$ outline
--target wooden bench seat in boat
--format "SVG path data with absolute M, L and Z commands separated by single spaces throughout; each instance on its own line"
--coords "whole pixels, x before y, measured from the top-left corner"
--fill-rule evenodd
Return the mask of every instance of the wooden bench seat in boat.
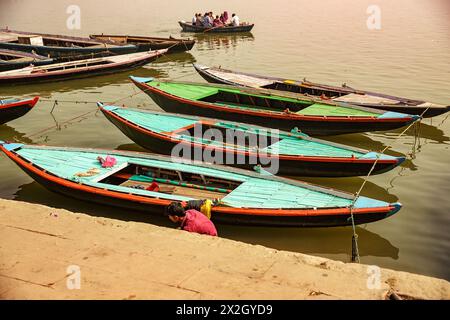
M 224 193 L 216 192 L 205 190 L 192 188 L 188 187 L 178 186 L 162 183 L 158 183 L 159 188 L 159 192 L 170 194 L 181 195 L 194 198 L 200 198 L 209 199 L 222 198 L 228 194 Z M 145 182 L 128 180 L 119 185 L 121 186 L 128 187 L 132 188 L 136 186 L 143 186 L 147 187 L 152 184 L 149 182 Z

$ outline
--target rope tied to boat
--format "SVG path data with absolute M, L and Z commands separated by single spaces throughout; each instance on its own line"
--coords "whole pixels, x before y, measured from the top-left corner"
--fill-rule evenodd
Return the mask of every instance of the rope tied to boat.
M 52 114 L 55 108 L 58 104 L 58 100 L 55 100 L 51 111 L 50 113 Z
M 428 111 L 429 107 L 427 107 L 420 116 L 420 118 L 412 122 L 389 144 L 379 153 L 378 153 L 374 162 L 371 168 L 366 176 L 363 181 L 358 191 L 355 195 L 351 204 L 349 208 L 350 210 L 350 217 L 352 224 L 352 229 L 353 233 L 352 238 L 352 247 L 351 262 L 355 262 L 360 263 L 360 257 L 358 243 L 358 235 L 356 231 L 355 221 L 353 212 L 354 206 L 358 198 L 359 198 L 360 194 L 377 164 L 379 160 L 381 155 L 388 149 L 415 124 L 417 129 L 417 122 L 420 126 L 420 124 L 424 114 Z M 419 130 L 415 129 L 415 140 L 416 141 Z

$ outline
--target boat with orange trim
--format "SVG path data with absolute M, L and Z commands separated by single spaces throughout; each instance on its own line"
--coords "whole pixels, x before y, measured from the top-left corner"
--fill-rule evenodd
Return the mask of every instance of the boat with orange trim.
M 390 203 L 361 196 L 354 200 L 355 195 L 294 180 L 271 175 L 260 168 L 257 172 L 196 162 L 184 163 L 166 156 L 126 151 L 87 149 L 27 145 L 0 141 L 0 150 L 36 181 L 51 190 L 74 198 L 162 215 L 167 205 L 174 201 L 186 202 L 191 200 L 218 199 L 218 203 L 211 209 L 213 221 L 239 224 L 273 226 L 314 227 L 350 226 L 352 213 L 356 224 L 363 224 L 387 218 L 400 210 L 401 203 Z M 109 157 L 114 159 L 111 166 L 105 166 L 103 160 Z

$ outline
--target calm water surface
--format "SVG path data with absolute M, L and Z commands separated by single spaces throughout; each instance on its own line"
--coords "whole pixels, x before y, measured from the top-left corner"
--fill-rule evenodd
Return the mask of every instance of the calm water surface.
M 448 0 L 377 0 L 381 10 L 381 30 L 368 30 L 366 9 L 373 1 L 358 0 L 288 1 L 249 0 L 245 1 L 188 1 L 174 0 L 163 2 L 139 0 L 131 1 L 45 0 L 0 0 L 0 25 L 20 30 L 77 35 L 97 33 L 113 33 L 185 37 L 194 37 L 198 42 L 190 53 L 171 54 L 141 69 L 109 76 L 47 84 L 0 88 L 0 97 L 39 95 L 46 100 L 91 101 L 113 101 L 139 92 L 128 80 L 128 74 L 204 82 L 191 66 L 194 62 L 251 72 L 336 84 L 346 83 L 354 87 L 450 104 L 450 6 Z M 449 264 L 450 187 L 449 152 L 450 123 L 445 115 L 422 121 L 419 140 L 415 140 L 414 129 L 396 140 L 399 131 L 341 136 L 328 139 L 338 142 L 378 151 L 392 144 L 389 154 L 409 156 L 402 166 L 382 175 L 372 176 L 361 194 L 387 201 L 399 201 L 405 206 L 398 214 L 388 219 L 357 228 L 362 262 L 450 279 Z M 116 148 L 126 150 L 141 150 L 98 113 L 83 114 L 96 109 L 93 103 L 60 103 L 50 115 L 54 102 L 42 101 L 25 116 L 0 127 L 0 137 L 7 140 L 79 147 Z M 309 229 L 285 229 L 218 225 L 220 236 L 250 243 L 348 261 L 351 251 L 351 228 Z M 0 154 L 0 197 L 44 204 L 88 213 L 94 215 L 147 222 L 165 226 L 172 226 L 164 219 L 80 202 L 49 192 L 36 183 L 4 156 Z M 190 20 L 193 13 L 207 10 L 237 12 L 242 21 L 253 21 L 256 25 L 251 34 L 226 36 L 182 34 L 176 22 L 181 19 Z M 353 192 L 357 191 L 364 179 L 357 178 L 323 179 L 306 178 L 307 181 Z M 66 26 L 66 8 L 73 3 L 81 7 L 81 30 L 69 30 Z M 145 95 L 137 94 L 119 103 L 159 111 L 158 106 Z M 51 130 L 36 134 L 47 127 Z

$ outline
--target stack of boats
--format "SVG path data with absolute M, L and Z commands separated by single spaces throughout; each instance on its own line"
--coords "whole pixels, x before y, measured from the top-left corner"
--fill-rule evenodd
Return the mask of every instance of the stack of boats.
M 85 38 L 18 31 L 6 29 L 0 29 L 0 72 L 0 84 L 10 84 L 33 83 L 68 79 L 113 73 L 136 68 L 151 62 L 163 54 L 191 50 L 194 44 L 195 40 L 185 39 L 127 36 L 103 35 L 93 35 L 89 38 Z
M 352 225 L 352 218 L 356 225 L 371 222 L 391 216 L 401 208 L 400 203 L 389 203 L 281 177 L 278 175 L 301 176 L 344 177 L 383 173 L 400 165 L 405 159 L 317 139 L 308 135 L 330 135 L 390 130 L 406 126 L 424 117 L 432 117 L 449 111 L 449 106 L 391 96 L 345 87 L 338 87 L 302 81 L 260 76 L 212 67 L 194 65 L 195 69 L 211 84 L 170 81 L 148 78 L 131 77 L 131 81 L 158 104 L 165 112 L 156 112 L 98 103 L 98 107 L 107 119 L 132 140 L 144 148 L 163 155 L 122 151 L 36 146 L 0 141 L 0 150 L 33 178 L 51 190 L 79 199 L 161 214 L 170 202 L 204 199 L 219 199 L 218 204 L 212 208 L 212 219 L 231 223 L 278 226 L 321 227 Z M 91 59 L 28 67 L 0 73 L 0 81 L 16 82 L 66 78 L 75 71 L 80 75 L 102 72 L 113 72 L 140 65 L 178 46 L 166 47 L 167 39 L 148 40 L 142 37 L 103 35 L 92 35 L 89 41 L 74 42 L 80 50 L 98 47 L 92 41 L 100 41 L 108 52 L 130 50 L 133 45 L 136 52 L 117 55 L 97 56 Z M 28 111 L 37 101 L 37 97 L 30 100 L 0 100 L 0 124 L 20 115 L 17 108 L 22 104 Z M 18 40 L 0 43 L 0 48 L 19 49 L 23 44 L 20 36 Z M 62 38 L 40 35 L 44 39 L 50 39 L 44 46 L 66 43 Z M 38 51 L 42 45 L 28 44 L 33 55 L 46 55 L 51 51 Z M 53 57 L 57 60 L 67 57 L 70 46 L 64 46 Z M 102 160 L 108 157 L 116 159 L 113 165 L 107 167 Z M 176 44 L 189 50 L 192 46 L 184 42 Z M 12 115 L 1 116 L 5 109 Z

